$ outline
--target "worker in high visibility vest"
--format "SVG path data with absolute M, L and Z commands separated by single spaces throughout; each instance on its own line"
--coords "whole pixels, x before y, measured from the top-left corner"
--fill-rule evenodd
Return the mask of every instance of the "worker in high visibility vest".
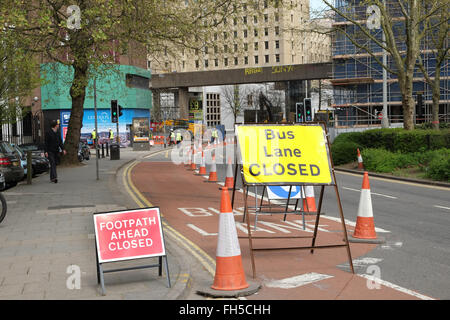
M 213 128 L 212 132 L 212 136 L 211 143 L 214 143 L 217 139 L 218 141 L 218 130 L 215 128 Z
M 94 148 L 97 144 L 97 133 L 95 129 L 95 127 L 91 133 L 91 137 L 93 142 Z
M 180 144 L 182 140 L 182 136 L 180 131 L 179 130 L 176 134 L 176 143 L 178 146 L 179 148 L 179 144 Z
M 173 129 L 171 129 L 170 134 L 170 140 L 169 145 L 174 144 L 175 144 L 175 131 L 174 133 Z
M 114 134 L 112 130 L 110 128 L 109 130 L 109 137 L 110 143 L 112 143 L 114 138 Z

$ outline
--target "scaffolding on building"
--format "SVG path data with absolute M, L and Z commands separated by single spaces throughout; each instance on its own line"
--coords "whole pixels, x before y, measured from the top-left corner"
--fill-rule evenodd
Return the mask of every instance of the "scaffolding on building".
M 336 13 L 333 26 L 337 28 L 343 28 L 347 34 L 355 35 L 354 41 L 367 49 L 362 49 L 356 45 L 341 32 L 337 32 L 333 35 L 332 42 L 333 72 L 334 102 L 333 106 L 336 111 L 336 125 L 353 126 L 381 125 L 380 112 L 383 106 L 382 74 L 383 70 L 381 65 L 367 51 L 381 58 L 383 49 L 366 37 L 359 34 L 356 26 Z M 403 122 L 402 98 L 396 76 L 388 73 L 387 86 L 387 95 L 388 117 L 390 123 Z M 450 122 L 450 67 L 448 58 L 441 67 L 441 92 L 439 114 L 440 122 Z M 416 68 L 413 81 L 413 89 L 415 94 L 422 93 L 424 102 L 425 110 L 423 118 L 416 118 L 417 122 L 426 122 L 431 121 L 432 89 L 418 68 Z M 337 9 L 342 11 L 357 21 L 364 21 L 366 17 L 366 7 L 361 0 L 336 0 L 335 5 Z M 421 53 L 423 65 L 431 77 L 436 67 L 436 60 L 433 49 L 429 47 L 429 41 L 425 41 Z M 388 9 L 393 17 L 400 17 L 399 7 L 387 0 Z M 398 46 L 400 51 L 406 49 L 406 44 L 399 39 Z M 376 38 L 381 40 L 381 29 L 372 33 Z M 395 68 L 394 64 L 388 54 L 387 63 L 390 68 Z M 402 23 L 402 19 L 398 18 L 398 23 Z

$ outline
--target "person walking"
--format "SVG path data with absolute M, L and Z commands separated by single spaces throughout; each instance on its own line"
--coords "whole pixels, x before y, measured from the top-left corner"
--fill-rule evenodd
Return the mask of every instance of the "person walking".
M 57 174 L 56 167 L 59 162 L 59 157 L 60 149 L 64 155 L 67 154 L 65 150 L 58 132 L 59 124 L 56 120 L 52 120 L 50 124 L 50 129 L 45 137 L 45 155 L 48 159 L 50 163 L 50 181 L 56 183 L 58 182 L 57 178 Z

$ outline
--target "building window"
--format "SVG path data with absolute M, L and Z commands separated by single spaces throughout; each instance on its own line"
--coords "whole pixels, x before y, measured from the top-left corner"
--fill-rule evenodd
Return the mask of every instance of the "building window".
M 258 19 L 257 16 L 252 17 L 254 18 L 254 24 L 257 24 L 258 23 Z
M 280 54 L 275 54 L 275 60 L 278 64 L 280 61 Z
M 254 63 L 257 64 L 259 63 L 259 57 L 258 56 L 254 56 Z
M 279 34 L 279 26 L 275 26 L 275 35 L 278 36 Z
M 269 35 L 269 30 L 266 26 L 266 28 L 264 28 L 264 35 L 267 36 Z
M 267 41 L 265 41 L 265 49 L 268 50 L 269 48 L 269 42 Z
M 265 55 L 265 63 L 269 63 L 269 55 Z
M 247 16 L 244 16 L 243 19 L 243 23 L 246 24 L 247 24 Z
M 234 65 L 238 65 L 238 57 L 234 57 Z
M 248 63 L 248 56 L 245 56 L 244 59 L 244 64 L 247 65 Z
M 275 40 L 275 49 L 279 49 L 279 40 Z
M 248 51 L 248 43 L 244 43 L 244 51 Z
M 258 37 L 258 30 L 256 29 L 254 29 L 254 36 L 257 37 Z
M 254 42 L 254 50 L 257 51 L 258 49 L 258 42 Z
M 215 59 L 214 60 L 215 67 L 218 67 L 218 59 L 217 58 Z
M 224 58 L 224 66 L 228 66 L 228 58 Z
M 247 30 L 245 30 L 243 31 L 244 37 L 245 38 L 247 38 L 248 33 Z
M 234 38 L 237 38 L 238 35 L 236 29 L 234 32 Z
M 208 68 L 209 64 L 207 58 L 206 60 L 205 58 L 204 63 L 205 68 Z
M 196 60 L 195 63 L 196 68 L 198 69 L 199 67 L 199 60 Z

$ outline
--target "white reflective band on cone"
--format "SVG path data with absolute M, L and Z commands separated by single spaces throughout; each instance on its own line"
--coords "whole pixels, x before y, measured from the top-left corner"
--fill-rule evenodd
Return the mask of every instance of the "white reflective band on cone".
M 233 213 L 219 213 L 219 222 L 218 243 L 216 253 L 216 257 L 228 257 L 237 256 L 241 255 L 240 247 L 238 242 L 238 238 Z
M 361 191 L 359 204 L 357 216 L 362 217 L 373 217 L 373 213 L 371 197 L 370 189 L 362 189 Z

